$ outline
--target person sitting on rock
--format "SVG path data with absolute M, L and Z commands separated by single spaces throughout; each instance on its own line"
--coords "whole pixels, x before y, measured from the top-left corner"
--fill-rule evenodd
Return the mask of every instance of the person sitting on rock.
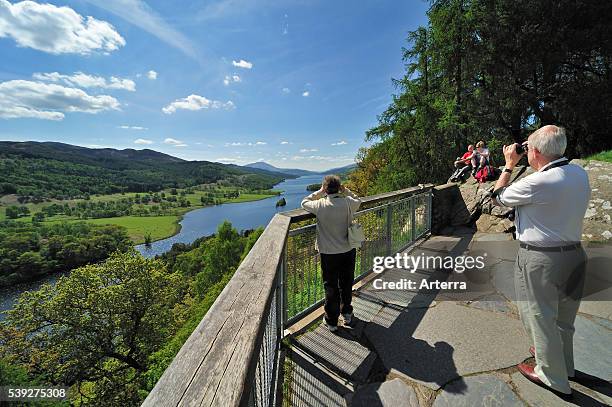
M 476 150 L 472 156 L 471 162 L 472 166 L 472 175 L 474 176 L 479 169 L 487 165 L 488 166 L 490 153 L 487 147 L 485 142 L 481 140 L 476 145 Z
M 472 168 L 471 162 L 474 152 L 474 145 L 469 145 L 467 149 L 468 151 L 460 157 L 458 157 L 454 163 L 454 167 L 456 168 L 455 172 L 450 177 L 448 182 L 455 182 L 461 180 L 466 173 Z

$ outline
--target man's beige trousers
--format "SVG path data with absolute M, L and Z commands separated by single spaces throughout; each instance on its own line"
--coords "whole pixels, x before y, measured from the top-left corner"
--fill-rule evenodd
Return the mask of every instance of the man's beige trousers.
M 567 376 L 574 376 L 573 342 L 574 324 L 583 291 L 587 256 L 583 248 L 562 252 L 544 252 L 519 248 L 515 266 L 515 287 L 519 312 L 524 327 L 536 350 L 536 363 L 535 372 L 542 382 L 556 390 L 565 393 L 571 392 Z

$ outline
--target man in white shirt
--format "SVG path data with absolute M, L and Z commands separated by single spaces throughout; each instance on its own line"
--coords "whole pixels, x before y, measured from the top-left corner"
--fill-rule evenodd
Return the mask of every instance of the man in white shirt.
M 352 319 L 352 291 L 356 254 L 356 249 L 352 248 L 348 239 L 348 228 L 353 215 L 359 208 L 361 200 L 347 188 L 342 185 L 338 176 L 330 175 L 325 177 L 321 189 L 304 198 L 301 203 L 303 209 L 316 215 L 317 219 L 315 248 L 320 252 L 322 275 L 325 291 L 325 321 L 331 332 L 336 331 L 340 313 L 342 313 L 345 324 L 350 324 Z
M 506 164 L 493 192 L 493 204 L 515 208 L 516 237 L 520 244 L 515 266 L 515 287 L 519 312 L 526 331 L 535 345 L 529 349 L 536 359 L 535 368 L 523 363 L 517 366 L 520 372 L 532 382 L 550 389 L 560 395 L 571 395 L 568 377 L 574 377 L 573 346 L 574 323 L 582 295 L 586 262 L 586 254 L 580 243 L 584 217 L 590 197 L 590 188 L 587 173 L 582 167 L 571 164 L 563 156 L 567 143 L 564 129 L 553 125 L 547 125 L 532 133 L 522 147 L 527 150 L 528 163 L 536 172 L 510 185 L 510 174 L 524 153 L 517 153 L 518 144 L 503 147 Z

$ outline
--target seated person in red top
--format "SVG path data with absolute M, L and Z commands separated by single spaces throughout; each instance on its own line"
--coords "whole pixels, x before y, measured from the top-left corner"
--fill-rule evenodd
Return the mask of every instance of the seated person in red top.
M 474 153 L 474 148 L 473 144 L 468 146 L 468 151 L 455 161 L 454 164 L 455 168 L 461 168 L 471 164 L 472 157 Z
M 464 182 L 469 175 L 469 171 L 472 167 L 472 161 L 474 154 L 474 148 L 473 144 L 468 146 L 468 151 L 465 153 L 454 162 L 454 165 L 456 169 L 447 182 Z

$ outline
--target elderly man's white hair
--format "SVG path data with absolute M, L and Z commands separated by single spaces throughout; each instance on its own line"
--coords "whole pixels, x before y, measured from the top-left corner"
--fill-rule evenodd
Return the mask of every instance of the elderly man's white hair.
M 554 125 L 546 125 L 537 130 L 529 136 L 529 147 L 536 148 L 542 155 L 552 158 L 562 157 L 565 152 L 567 144 L 565 129 Z

